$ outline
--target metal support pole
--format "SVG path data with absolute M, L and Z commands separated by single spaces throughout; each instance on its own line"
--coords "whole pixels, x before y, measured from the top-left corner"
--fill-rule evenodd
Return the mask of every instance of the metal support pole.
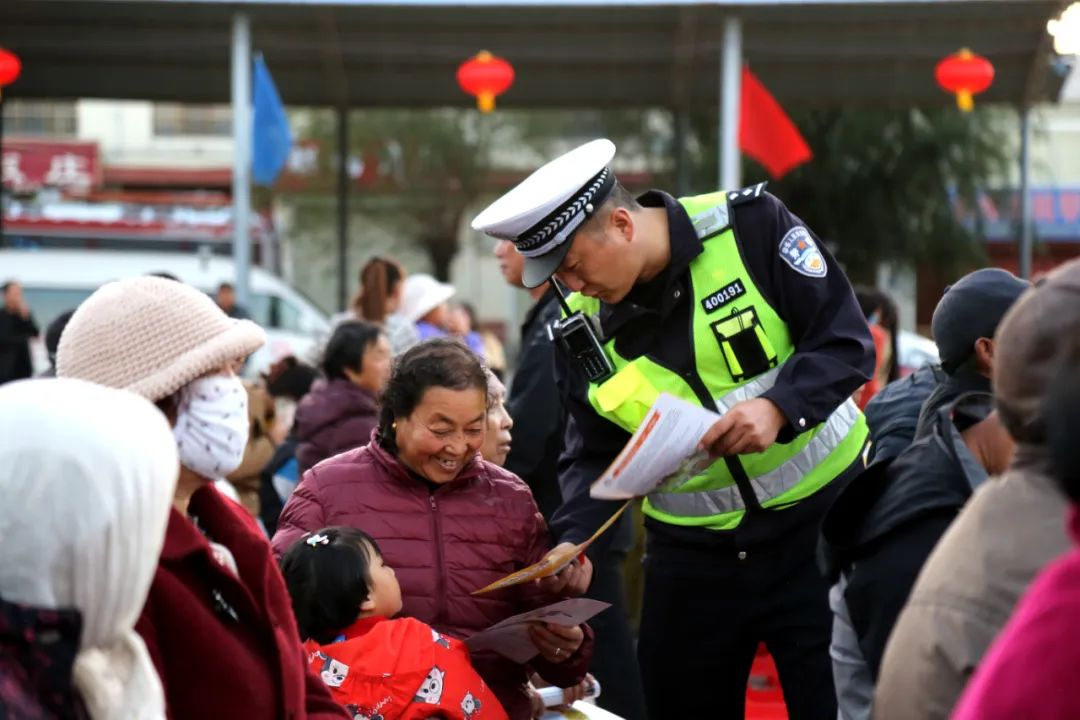
M 338 260 L 337 264 L 338 306 L 343 312 L 347 308 L 348 288 L 348 275 L 347 271 L 348 253 L 348 155 L 349 151 L 348 138 L 348 108 L 344 105 L 339 105 L 336 110 L 337 151 L 338 155 L 337 170 L 337 248 Z
M 686 149 L 686 145 L 689 134 L 689 112 L 684 108 L 679 108 L 673 111 L 674 129 L 673 149 L 675 174 L 675 188 L 677 196 L 681 197 L 690 194 L 689 187 L 688 159 Z
M 233 156 L 232 191 L 234 236 L 233 241 L 233 257 L 235 268 L 235 293 L 238 304 L 250 307 L 249 278 L 251 249 L 250 226 L 251 195 L 250 180 L 252 146 L 251 87 L 252 65 L 250 23 L 248 16 L 238 12 L 233 18 L 232 31 L 231 76 L 232 128 L 234 149 Z
M 1030 149 L 1031 138 L 1030 117 L 1030 106 L 1022 106 L 1020 110 L 1020 126 L 1021 136 L 1020 159 L 1020 182 L 1021 206 L 1019 252 L 1019 271 L 1022 278 L 1030 280 L 1032 273 L 1033 247 L 1032 207 L 1030 187 L 1031 156 Z
M 720 188 L 726 190 L 735 190 L 741 188 L 741 173 L 739 143 L 739 128 L 741 85 L 741 76 L 743 60 L 742 47 L 742 23 L 738 17 L 730 16 L 725 20 L 720 75 L 720 87 L 719 174 Z

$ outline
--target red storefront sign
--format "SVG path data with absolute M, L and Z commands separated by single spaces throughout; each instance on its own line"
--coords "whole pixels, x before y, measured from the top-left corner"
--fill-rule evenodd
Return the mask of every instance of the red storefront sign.
M 2 169 L 3 187 L 17 191 L 35 190 L 44 187 L 53 187 L 74 192 L 86 192 L 100 187 L 102 180 L 102 165 L 97 144 L 93 142 L 62 142 L 27 140 L 5 140 L 2 149 Z

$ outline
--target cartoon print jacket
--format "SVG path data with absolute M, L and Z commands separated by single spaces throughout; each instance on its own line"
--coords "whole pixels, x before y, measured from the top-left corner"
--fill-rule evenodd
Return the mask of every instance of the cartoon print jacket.
M 507 720 L 507 714 L 493 694 L 471 665 L 467 648 L 460 641 L 443 636 L 428 625 L 414 619 L 363 618 L 350 626 L 332 643 L 323 646 L 309 639 L 305 645 L 312 670 L 322 678 L 337 701 L 344 706 L 353 720 L 410 720 L 436 717 L 451 720 Z

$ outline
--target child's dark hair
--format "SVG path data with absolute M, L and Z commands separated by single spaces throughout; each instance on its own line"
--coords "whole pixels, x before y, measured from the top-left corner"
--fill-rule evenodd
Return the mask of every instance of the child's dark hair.
M 323 361 L 323 372 L 328 379 L 346 379 L 345 369 L 359 371 L 364 354 L 377 340 L 382 331 L 378 326 L 371 323 L 359 321 L 346 321 L 337 326 L 326 346 Z
M 377 323 L 384 323 L 387 313 L 387 302 L 404 278 L 404 270 L 396 260 L 376 256 L 371 258 L 360 271 L 360 288 L 353 302 L 354 313 L 365 320 Z
M 390 452 L 396 453 L 397 449 L 393 425 L 396 418 L 402 418 L 410 416 L 427 390 L 434 387 L 456 390 L 477 389 L 487 395 L 487 379 L 480 361 L 474 353 L 458 340 L 446 338 L 435 338 L 416 345 L 407 351 L 396 361 L 389 384 L 383 394 L 379 416 L 378 439 L 381 445 Z
M 373 559 L 382 555 L 377 542 L 363 531 L 348 527 L 336 526 L 322 529 L 304 536 L 287 551 L 281 561 L 281 568 L 292 602 L 301 640 L 311 639 L 321 644 L 330 643 L 346 628 L 359 618 L 361 604 L 368 599 L 372 585 L 370 567 Z

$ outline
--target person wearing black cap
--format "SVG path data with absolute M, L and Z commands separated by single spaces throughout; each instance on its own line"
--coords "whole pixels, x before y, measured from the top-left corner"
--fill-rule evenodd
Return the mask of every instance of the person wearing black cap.
M 820 519 L 837 491 L 862 464 L 868 429 L 850 396 L 870 378 L 874 357 L 869 329 L 845 275 L 813 233 L 761 184 L 741 190 L 678 199 L 656 190 L 635 198 L 618 183 L 609 165 L 616 147 L 597 139 L 547 164 L 480 214 L 473 228 L 512 243 L 525 259 L 524 285 L 535 288 L 554 277 L 574 293 L 564 300 L 564 318 L 549 328 L 557 347 L 556 373 L 569 413 L 559 480 L 564 501 L 551 523 L 557 542 L 574 544 L 587 538 L 616 508 L 589 497 L 589 487 L 618 454 L 660 393 L 668 393 L 722 414 L 702 442 L 717 462 L 685 485 L 652 493 L 644 502 L 647 527 L 644 604 L 638 652 L 649 715 L 656 720 L 678 717 L 742 717 L 749 669 L 759 642 L 766 642 L 776 661 L 791 716 L 828 719 L 837 713 L 828 650 L 831 621 L 826 583 L 814 564 L 814 547 Z M 587 584 L 589 567 L 571 566 L 550 582 L 555 586 Z
M 992 268 L 972 272 L 947 288 L 934 313 L 931 327 L 942 359 L 942 368 L 927 367 L 892 385 L 870 402 L 865 411 L 874 445 L 871 465 L 844 489 L 824 519 L 822 530 L 824 568 L 833 586 L 829 599 L 834 612 L 833 639 L 834 675 L 842 720 L 870 718 L 873 693 L 887 640 L 928 555 L 979 484 L 1006 467 L 1014 447 L 996 417 L 988 417 L 992 408 L 991 381 L 995 352 L 994 334 L 1004 315 L 1031 285 L 1003 270 Z
M 1030 283 L 1000 268 L 984 268 L 968 274 L 946 289 L 934 312 L 931 325 L 933 337 L 938 347 L 942 368 L 951 379 L 938 387 L 927 400 L 920 415 L 920 426 L 944 404 L 960 393 L 967 391 L 989 392 L 995 347 L 994 337 L 998 324 L 1019 297 L 1030 287 Z

